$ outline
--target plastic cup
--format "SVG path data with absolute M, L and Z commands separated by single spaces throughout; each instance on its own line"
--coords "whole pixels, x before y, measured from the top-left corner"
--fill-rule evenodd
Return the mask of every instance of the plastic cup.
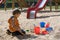
M 45 27 L 45 22 L 40 22 L 40 27 L 43 28 Z
M 54 29 L 51 27 L 45 29 L 48 31 L 52 31 Z

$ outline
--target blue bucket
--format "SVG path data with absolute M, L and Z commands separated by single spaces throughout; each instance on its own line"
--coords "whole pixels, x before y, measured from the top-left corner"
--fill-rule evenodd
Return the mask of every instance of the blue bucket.
M 45 22 L 40 22 L 40 27 L 43 28 L 45 27 Z
M 48 31 L 52 31 L 54 29 L 51 27 L 45 29 Z

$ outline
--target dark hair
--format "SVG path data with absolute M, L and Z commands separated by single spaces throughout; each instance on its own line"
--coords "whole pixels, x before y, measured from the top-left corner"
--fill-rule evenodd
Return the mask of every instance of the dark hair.
M 21 14 L 21 11 L 18 9 L 17 9 L 13 11 L 13 15 L 17 14 Z

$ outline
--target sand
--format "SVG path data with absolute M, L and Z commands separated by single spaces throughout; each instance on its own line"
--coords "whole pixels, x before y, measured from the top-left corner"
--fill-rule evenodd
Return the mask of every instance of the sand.
M 30 31 L 26 33 L 28 34 L 31 34 L 31 37 L 22 38 L 22 39 L 21 38 L 21 36 L 16 37 L 12 37 L 11 35 L 6 34 L 6 30 L 8 29 L 8 25 L 9 25 L 7 21 L 8 21 L 8 20 L 12 15 L 12 10 L 4 11 L 5 10 L 0 10 L 0 40 L 55 40 L 60 40 L 60 12 L 47 12 L 37 13 L 37 18 L 35 19 L 26 19 L 26 12 L 22 12 L 19 18 L 18 18 L 20 25 L 20 27 L 26 31 L 27 30 L 28 30 Z M 31 32 L 31 30 L 34 28 L 34 24 L 39 25 L 40 21 L 41 23 L 42 21 L 47 22 L 45 23 L 50 22 L 50 27 L 53 27 L 54 31 L 53 30 L 50 34 L 44 35 L 37 35 Z

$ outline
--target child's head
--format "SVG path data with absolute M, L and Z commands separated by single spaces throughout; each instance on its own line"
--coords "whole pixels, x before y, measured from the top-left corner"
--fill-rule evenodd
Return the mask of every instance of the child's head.
M 18 9 L 17 9 L 13 11 L 13 14 L 15 17 L 19 17 L 21 13 L 22 12 Z

